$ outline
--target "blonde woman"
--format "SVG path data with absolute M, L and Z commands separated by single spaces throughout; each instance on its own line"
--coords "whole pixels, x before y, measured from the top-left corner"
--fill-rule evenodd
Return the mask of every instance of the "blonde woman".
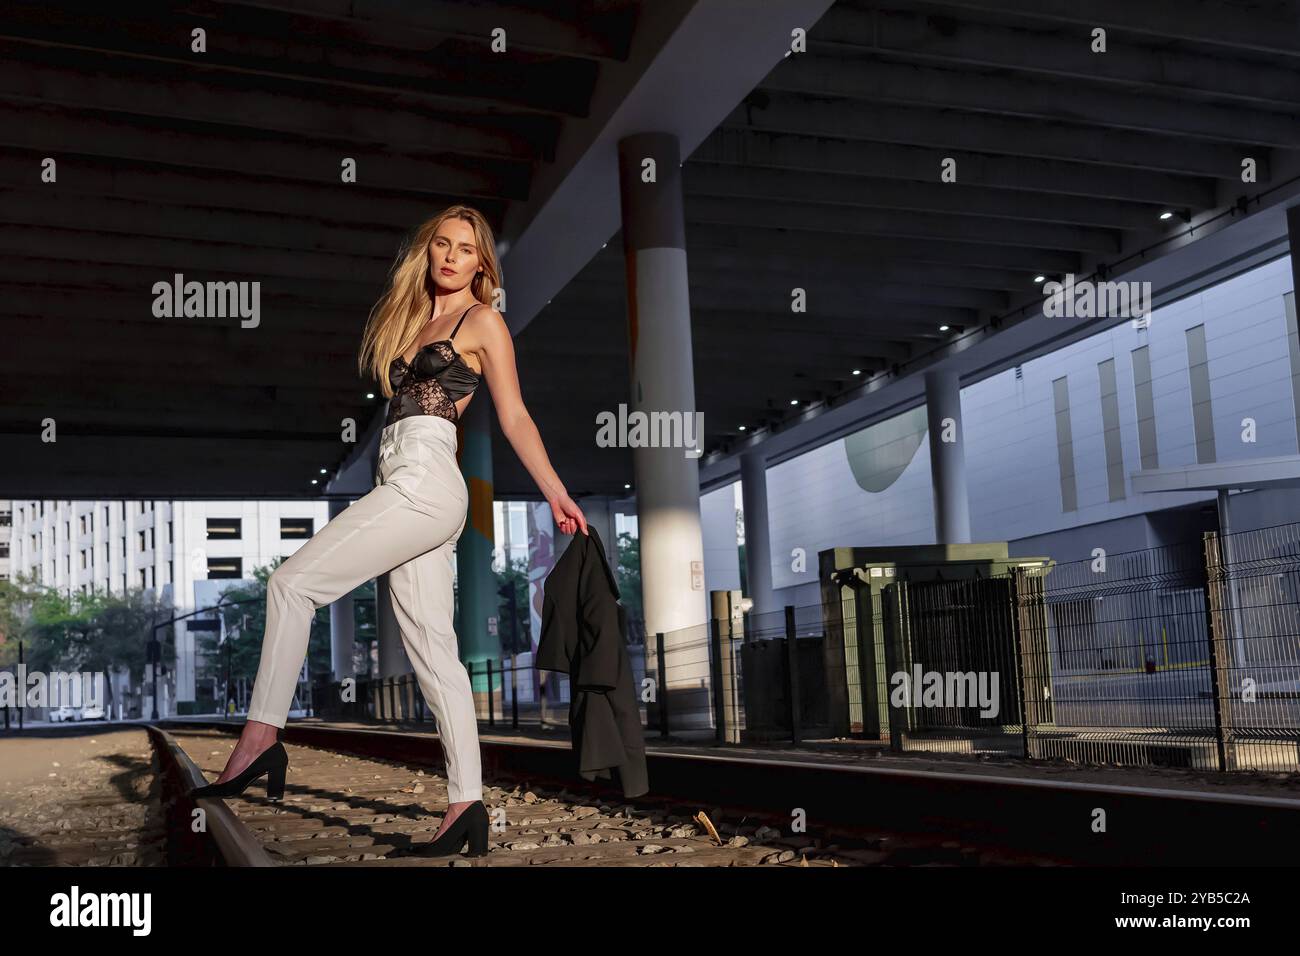
M 453 622 L 452 548 L 465 527 L 469 494 L 457 462 L 457 425 L 480 382 L 487 380 L 504 434 L 550 504 L 559 530 L 588 533 L 584 514 L 572 500 L 551 465 L 535 425 L 522 402 L 510 333 L 500 313 L 488 304 L 501 279 L 491 228 L 477 209 L 460 205 L 447 208 L 421 225 L 399 255 L 388 288 L 372 312 L 362 338 L 358 366 L 378 379 L 389 404 L 380 442 L 376 487 L 332 520 L 274 571 L 268 582 L 266 628 L 248 720 L 219 780 L 192 792 L 194 796 L 234 796 L 266 772 L 268 797 L 281 798 L 288 755 L 279 741 L 308 643 L 310 623 L 315 611 L 386 571 L 402 638 L 424 696 L 435 713 L 448 775 L 449 806 L 428 855 L 455 854 L 468 842 L 470 856 L 486 853 L 488 818 L 483 801 L 476 716 L 468 674 L 460 660 Z

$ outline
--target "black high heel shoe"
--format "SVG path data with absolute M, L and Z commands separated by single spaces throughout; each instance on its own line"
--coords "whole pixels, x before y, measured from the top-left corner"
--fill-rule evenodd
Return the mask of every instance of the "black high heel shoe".
M 470 857 L 477 857 L 486 855 L 488 851 L 488 814 L 484 804 L 480 799 L 468 807 L 455 819 L 438 838 L 419 851 L 421 856 L 442 856 L 458 854 L 468 840 L 469 849 L 466 855 Z
M 239 775 L 223 783 L 207 785 L 192 789 L 188 795 L 193 799 L 208 797 L 230 797 L 240 795 L 248 785 L 266 772 L 267 776 L 266 791 L 268 800 L 277 801 L 282 799 L 288 762 L 287 752 L 281 742 L 278 740 L 265 750 Z

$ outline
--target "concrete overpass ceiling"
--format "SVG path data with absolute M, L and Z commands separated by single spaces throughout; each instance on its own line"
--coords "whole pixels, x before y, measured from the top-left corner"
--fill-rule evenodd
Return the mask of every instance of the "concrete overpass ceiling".
M 3 496 L 280 497 L 310 494 L 346 456 L 340 421 L 354 417 L 363 431 L 379 410 L 356 371 L 358 336 L 406 231 L 442 205 L 463 200 L 479 207 L 500 231 L 510 205 L 527 201 L 537 171 L 553 161 L 565 126 L 586 117 L 603 65 L 626 57 L 642 6 L 632 0 L 517 0 L 483 3 L 298 0 L 182 0 L 135 5 L 7 3 L 0 17 L 0 310 L 4 323 L 1 448 Z M 177 273 L 192 281 L 260 281 L 261 323 L 153 317 L 153 284 Z M 56 184 L 40 181 L 45 156 L 58 161 Z M 356 183 L 341 183 L 344 158 L 357 161 Z M 506 52 L 489 49 L 491 31 L 506 30 Z M 39 440 L 44 420 L 55 422 L 57 442 Z M 196 28 L 206 30 L 206 52 L 192 49 Z

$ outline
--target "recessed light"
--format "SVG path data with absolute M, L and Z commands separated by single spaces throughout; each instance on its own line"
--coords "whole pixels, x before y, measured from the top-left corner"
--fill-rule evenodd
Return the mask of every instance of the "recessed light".
M 369 400 L 371 400 L 375 398 L 375 394 L 372 392 L 368 392 L 365 397 Z
M 318 480 L 316 479 L 312 479 L 310 483 L 314 485 L 318 484 Z
M 944 332 L 948 331 L 950 327 L 946 324 L 944 324 L 939 326 L 939 331 Z
M 791 398 L 790 402 L 791 406 L 798 405 L 798 399 L 792 399 Z
M 861 374 L 861 370 L 856 368 L 852 370 L 852 375 L 857 376 Z
M 738 430 L 742 432 L 746 431 L 746 426 L 744 425 L 740 425 L 739 427 L 738 425 Z
M 1170 211 L 1165 211 L 1160 214 L 1159 218 L 1162 220 L 1167 220 L 1173 217 L 1174 213 Z
M 323 468 L 320 469 L 320 474 L 327 474 L 327 469 Z
M 1043 283 L 1046 277 L 1040 274 L 1035 276 L 1034 281 L 1036 283 Z
M 625 483 L 624 485 L 624 489 L 626 490 L 631 488 L 631 487 L 630 483 Z

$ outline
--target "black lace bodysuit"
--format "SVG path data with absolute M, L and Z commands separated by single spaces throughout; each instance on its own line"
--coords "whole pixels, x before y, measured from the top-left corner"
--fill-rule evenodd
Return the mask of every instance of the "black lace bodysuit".
M 408 364 L 400 354 L 390 364 L 389 376 L 393 391 L 385 424 L 390 425 L 403 418 L 415 415 L 434 415 L 456 422 L 459 418 L 455 402 L 474 392 L 482 377 L 468 366 L 451 343 L 472 306 L 459 319 L 449 338 L 424 345 Z

